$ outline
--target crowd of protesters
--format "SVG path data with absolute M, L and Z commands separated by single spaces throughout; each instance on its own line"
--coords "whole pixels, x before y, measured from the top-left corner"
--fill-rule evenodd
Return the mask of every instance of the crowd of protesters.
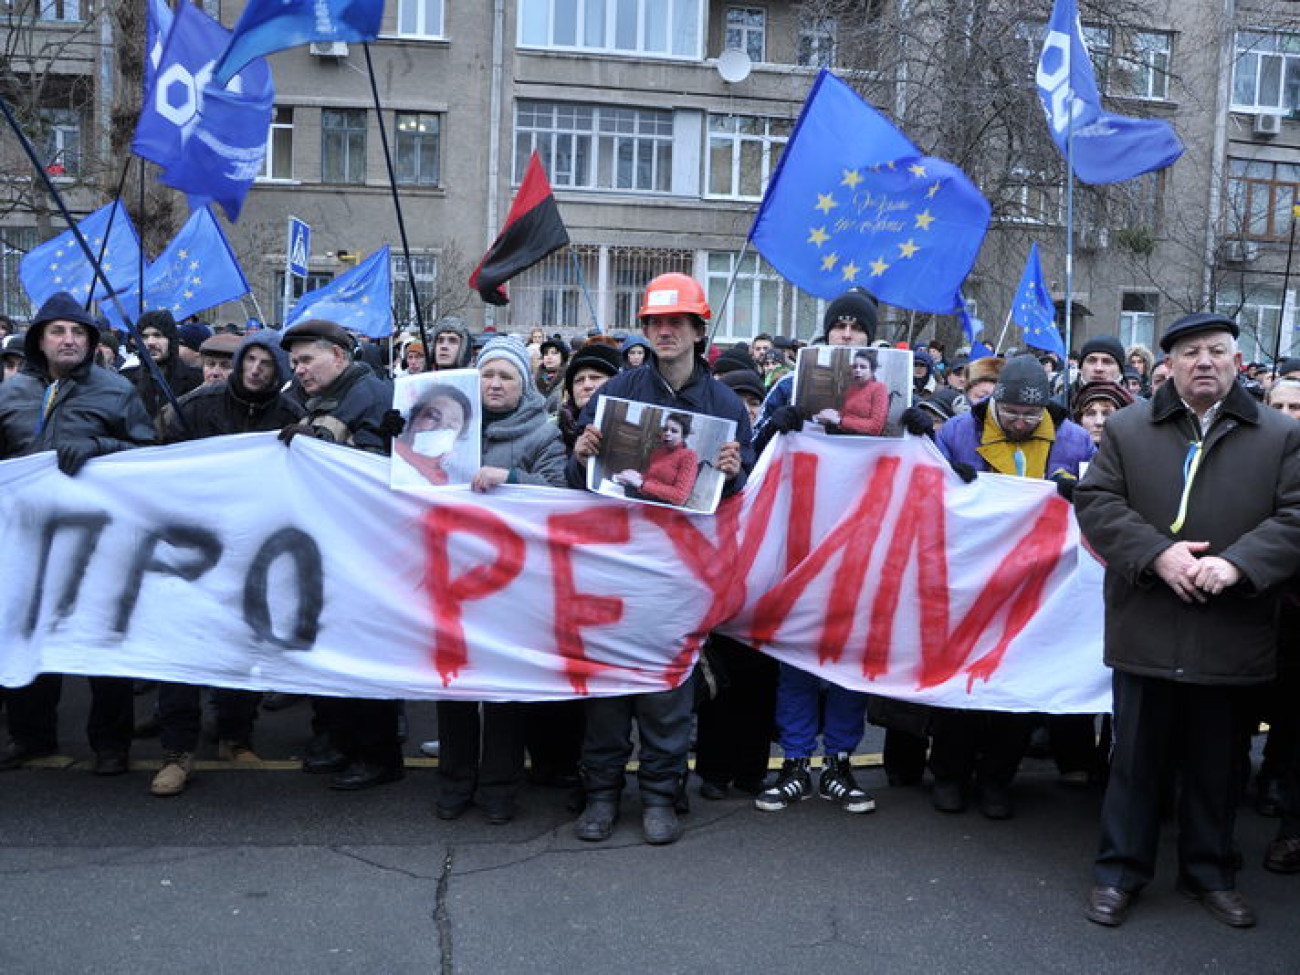
M 1234 809 L 1244 800 L 1281 823 L 1263 861 L 1270 871 L 1300 874 L 1300 646 L 1293 635 L 1299 621 L 1300 473 L 1300 359 L 1242 366 L 1232 319 L 1204 312 L 1172 322 L 1159 341 L 1162 356 L 1107 336 L 1092 337 L 1064 362 L 1042 351 L 972 358 L 937 341 L 912 346 L 912 404 L 900 416 L 908 435 L 928 437 L 962 482 L 991 474 L 1042 479 L 1079 510 L 1083 534 L 1107 564 L 1105 656 L 1115 675 L 1115 714 L 1060 716 L 923 707 L 846 690 L 720 635 L 711 637 L 693 676 L 671 691 L 545 704 L 439 702 L 439 739 L 418 746 L 439 759 L 437 816 L 455 821 L 476 805 L 494 825 L 514 819 L 524 783 L 573 789 L 574 834 L 590 843 L 608 839 L 621 813 L 636 728 L 642 828 L 647 843 L 674 843 L 689 807 L 688 756 L 694 750 L 698 796 L 707 801 L 743 800 L 776 814 L 816 795 L 855 815 L 872 812 L 877 802 L 856 779 L 853 760 L 868 722 L 884 727 L 885 778 L 892 789 L 928 785 L 933 809 L 949 816 L 974 808 L 993 821 L 1015 816 L 1014 778 L 1026 754 L 1052 757 L 1065 787 L 1107 789 L 1095 883 L 1084 914 L 1099 925 L 1118 926 L 1152 872 L 1159 811 L 1180 802 L 1179 885 L 1223 923 L 1246 928 L 1256 919 L 1234 883 L 1241 856 L 1232 839 Z M 854 288 L 829 303 L 813 344 L 855 347 L 853 403 L 812 415 L 793 401 L 794 369 L 802 340 L 767 333 L 725 349 L 707 344 L 711 309 L 697 281 L 672 272 L 650 281 L 632 334 L 476 335 L 454 316 L 384 347 L 317 319 L 278 331 L 177 323 L 165 309 L 142 315 L 134 348 L 62 292 L 44 303 L 23 335 L 4 322 L 0 392 L 0 460 L 51 449 L 69 477 L 94 457 L 141 446 L 255 431 L 277 432 L 286 445 L 300 435 L 379 454 L 402 449 L 404 420 L 392 407 L 392 378 L 451 369 L 478 369 L 482 400 L 482 461 L 469 486 L 484 493 L 512 483 L 581 488 L 602 440 L 594 421 L 601 396 L 619 396 L 665 409 L 660 453 L 680 445 L 695 413 L 733 420 L 737 434 L 712 457 L 728 495 L 741 489 L 757 455 L 775 438 L 813 427 L 828 435 L 875 435 L 884 425 L 874 383 L 880 312 L 871 294 Z M 161 684 L 153 712 L 136 721 L 132 680 L 93 677 L 87 732 L 99 776 L 126 773 L 132 735 L 159 734 L 164 757 L 149 787 L 160 798 L 184 793 L 200 746 L 202 688 Z M 404 778 L 402 702 L 317 697 L 301 767 L 339 790 L 365 790 Z M 0 691 L 9 737 L 0 770 L 15 770 L 54 752 L 61 676 L 47 673 L 26 687 Z M 219 690 L 213 694 L 221 760 L 257 763 L 254 732 L 258 710 L 286 707 L 285 694 Z M 1252 739 L 1268 723 L 1260 768 L 1251 769 Z M 782 761 L 769 775 L 773 741 Z

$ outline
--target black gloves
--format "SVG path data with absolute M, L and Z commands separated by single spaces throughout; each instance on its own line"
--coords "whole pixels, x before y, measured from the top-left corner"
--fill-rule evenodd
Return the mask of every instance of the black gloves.
M 98 455 L 99 451 L 98 446 L 92 438 L 71 441 L 59 444 L 56 448 L 57 463 L 60 470 L 68 476 L 73 476 L 78 473 L 88 460 Z
M 904 410 L 899 418 L 904 430 L 908 433 L 917 436 L 929 435 L 933 438 L 935 425 L 933 415 L 929 410 L 913 405 Z
M 965 483 L 971 483 L 977 478 L 977 470 L 971 465 L 960 462 L 955 462 L 951 464 L 952 468 Z
M 385 412 L 377 426 L 377 431 L 384 439 L 386 443 L 391 443 L 392 439 L 401 435 L 406 425 L 406 420 L 397 409 L 392 409 Z
M 1078 483 L 1077 478 L 1065 473 L 1059 473 L 1050 478 L 1055 484 L 1059 495 L 1068 502 L 1072 503 L 1075 489 Z
M 765 429 L 770 428 L 780 433 L 789 433 L 801 430 L 806 419 L 803 413 L 797 406 L 788 405 L 775 410 L 765 425 Z
M 300 423 L 296 423 L 285 426 L 278 434 L 278 438 L 286 447 L 290 446 L 293 438 L 298 435 L 303 434 L 310 436 L 315 436 L 310 427 Z

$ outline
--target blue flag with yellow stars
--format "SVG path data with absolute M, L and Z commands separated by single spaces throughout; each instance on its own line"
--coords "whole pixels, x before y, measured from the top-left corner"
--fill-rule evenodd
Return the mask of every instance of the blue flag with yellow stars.
M 392 333 L 390 248 L 386 245 L 369 258 L 323 287 L 307 293 L 296 303 L 285 324 L 286 328 L 309 319 L 327 319 L 335 322 L 347 330 L 373 338 L 383 338 Z
M 171 243 L 147 269 L 144 276 L 143 310 L 169 309 L 177 322 L 227 301 L 241 297 L 249 292 L 250 288 L 231 247 L 209 207 L 205 206 L 193 212 Z M 127 314 L 134 314 L 141 305 L 138 291 L 133 287 L 116 295 Z M 115 327 L 123 327 L 113 302 L 102 302 L 101 309 Z
M 1063 341 L 1055 322 L 1056 309 L 1043 280 L 1043 273 L 1036 243 L 1032 243 L 1030 253 L 1018 288 L 1013 299 L 1011 313 L 1012 320 L 1022 328 L 1025 343 L 1035 348 L 1051 352 L 1064 361 L 1065 353 Z
M 864 287 L 881 300 L 903 308 L 943 314 L 957 311 L 957 291 L 972 267 L 989 224 L 991 207 L 962 171 L 944 160 L 924 156 L 899 130 L 839 78 L 824 69 L 818 75 L 760 206 L 748 238 L 771 265 L 801 290 L 831 300 L 854 285 Z
M 74 232 L 70 230 L 30 250 L 22 259 L 19 266 L 19 276 L 24 288 L 34 305 L 38 306 L 56 292 L 65 291 L 86 304 L 94 291 L 96 297 L 108 293 L 101 282 L 96 281 L 95 269 L 78 244 Z M 137 233 L 124 207 L 116 201 L 97 210 L 79 222 L 78 226 L 114 290 L 131 285 L 138 275 L 140 247 Z

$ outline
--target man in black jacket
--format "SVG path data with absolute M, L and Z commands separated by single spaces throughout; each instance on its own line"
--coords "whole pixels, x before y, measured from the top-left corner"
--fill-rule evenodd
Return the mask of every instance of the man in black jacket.
M 598 400 L 606 395 L 735 420 L 737 440 L 722 445 L 714 463 L 725 478 L 723 495 L 732 495 L 743 485 L 754 460 L 748 410 L 732 390 L 712 376 L 701 357 L 710 310 L 700 285 L 685 274 L 669 273 L 650 281 L 639 315 L 653 354 L 647 363 L 611 378 L 590 399 L 578 417 L 579 436 L 565 475 L 571 487 L 585 487 L 585 466 L 599 451 L 601 435 L 594 422 Z M 684 792 L 693 702 L 693 682 L 689 678 L 676 688 L 660 692 L 589 699 L 581 769 L 588 804 L 575 825 L 575 834 L 582 840 L 601 841 L 611 836 L 631 750 L 631 723 L 636 717 L 640 743 L 638 781 L 643 804 L 643 833 L 650 844 L 670 844 L 683 835 L 676 807 Z
M 288 361 L 274 343 L 275 337 L 256 332 L 242 342 L 234 353 L 229 379 L 199 387 L 181 398 L 179 404 L 184 423 L 177 421 L 169 405 L 164 408 L 166 443 L 240 433 L 277 431 L 302 419 L 304 409 L 280 391 L 288 377 Z M 162 798 L 181 794 L 191 778 L 201 729 L 201 686 L 166 682 L 160 686 L 158 701 L 159 736 L 163 750 L 163 764 L 151 782 L 151 794 Z M 252 745 L 252 733 L 260 697 L 257 692 L 221 688 L 214 691 L 219 757 L 230 761 L 259 761 Z M 216 336 L 208 342 L 234 336 Z
M 392 400 L 392 384 L 377 377 L 371 369 L 352 360 L 356 343 L 350 334 L 333 321 L 309 320 L 288 328 L 280 343 L 289 355 L 295 381 L 286 396 L 304 411 L 301 420 L 282 429 L 281 438 L 287 444 L 301 435 L 387 455 L 392 434 L 385 427 Z M 354 791 L 400 780 L 405 774 L 398 732 L 401 701 L 318 697 L 313 700 L 318 738 L 303 763 L 303 772 L 333 775 L 329 788 Z
M 137 327 L 144 347 L 136 350 L 139 356 L 150 355 L 175 397 L 179 398 L 202 384 L 203 376 L 201 368 L 189 365 L 182 361 L 177 351 L 180 346 L 178 328 L 170 311 L 164 309 L 144 312 L 140 317 Z M 157 418 L 168 400 L 147 364 L 142 361 L 134 367 L 123 371 L 123 375 L 136 385 L 145 408 L 151 417 Z
M 1259 404 L 1235 381 L 1241 363 L 1235 321 L 1221 314 L 1197 313 L 1174 321 L 1160 342 L 1172 366 L 1172 378 L 1153 397 L 1111 415 L 1100 449 L 1074 495 L 1078 521 L 1087 541 L 1105 562 L 1105 663 L 1113 669 L 1114 749 L 1086 918 L 1111 928 L 1124 922 L 1131 902 L 1154 875 L 1163 786 L 1178 777 L 1179 888 L 1225 924 L 1242 928 L 1255 924 L 1255 913 L 1234 886 L 1238 860 L 1233 834 L 1246 757 L 1242 734 L 1254 686 L 1272 679 L 1276 668 L 1278 586 L 1300 569 L 1300 426 Z
M 91 458 L 154 442 L 152 426 L 135 389 L 126 380 L 93 364 L 99 333 L 94 320 L 69 293 L 59 291 L 43 304 L 26 336 L 24 369 L 0 385 L 0 460 L 54 449 L 60 469 L 71 477 Z M 6 698 L 11 742 L 0 756 L 0 771 L 18 768 L 31 759 L 51 754 L 57 749 L 57 708 L 61 690 L 61 675 L 44 673 L 26 687 L 9 691 Z M 132 680 L 91 676 L 92 702 L 86 730 L 95 756 L 94 773 L 113 776 L 127 771 L 133 720 Z

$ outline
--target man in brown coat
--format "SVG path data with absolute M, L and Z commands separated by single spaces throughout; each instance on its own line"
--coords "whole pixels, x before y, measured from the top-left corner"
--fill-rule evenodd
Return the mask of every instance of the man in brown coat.
M 1098 454 L 1074 495 L 1082 534 L 1105 563 L 1105 661 L 1113 670 L 1115 742 L 1091 894 L 1084 916 L 1107 927 L 1122 924 L 1134 897 L 1154 876 L 1162 790 L 1178 775 L 1179 890 L 1202 904 L 1219 921 L 1240 928 L 1255 924 L 1254 912 L 1236 888 L 1235 812 L 1246 755 L 1242 733 L 1253 686 L 1271 679 L 1275 669 L 1277 587 L 1300 567 L 1300 426 L 1261 406 L 1236 380 L 1241 361 L 1234 320 L 1214 313 L 1196 313 L 1173 322 L 1160 342 L 1172 366 L 1172 379 L 1153 396 L 1111 416 Z

